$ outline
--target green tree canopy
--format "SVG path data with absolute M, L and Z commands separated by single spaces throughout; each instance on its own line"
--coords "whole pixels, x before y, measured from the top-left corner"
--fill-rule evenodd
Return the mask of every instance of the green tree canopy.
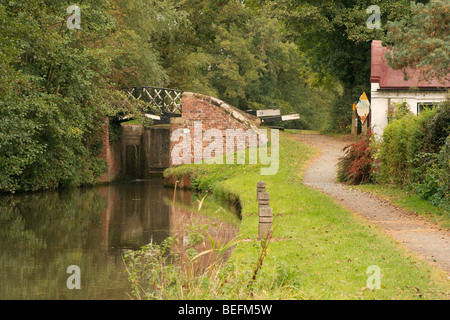
M 0 31 L 2 80 L 0 86 L 0 190 L 33 190 L 94 183 L 104 168 L 103 162 L 97 158 L 101 146 L 98 133 L 103 127 L 103 118 L 108 107 L 105 97 L 109 96 L 112 86 L 109 80 L 111 72 L 111 61 L 115 58 L 116 52 L 114 47 L 109 45 L 116 35 L 116 23 L 114 18 L 109 12 L 113 9 L 109 1 L 85 1 L 82 7 L 82 30 L 69 30 L 66 25 L 67 13 L 67 5 L 61 1 L 46 1 L 32 0 L 24 2 L 4 1 L 0 4 L 0 16 L 2 20 Z
M 434 78 L 450 80 L 450 1 L 446 0 L 439 0 L 425 4 L 412 4 L 412 15 L 404 19 L 397 21 L 390 22 L 388 25 L 387 41 L 391 50 L 388 56 L 388 61 L 394 69 L 400 69 L 411 67 L 420 70 L 426 80 Z

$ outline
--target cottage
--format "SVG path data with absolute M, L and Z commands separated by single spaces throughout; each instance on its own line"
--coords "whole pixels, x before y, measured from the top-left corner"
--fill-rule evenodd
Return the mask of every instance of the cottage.
M 416 114 L 420 113 L 424 106 L 441 102 L 446 99 L 447 91 L 450 87 L 450 81 L 441 82 L 437 80 L 427 81 L 421 81 L 419 72 L 410 68 L 405 70 L 408 75 L 408 79 L 406 79 L 404 70 L 395 70 L 389 67 L 386 60 L 385 55 L 388 49 L 382 46 L 381 41 L 373 40 L 371 50 L 371 75 L 370 79 L 371 85 L 371 125 L 373 133 L 381 136 L 388 123 L 388 111 L 392 104 L 398 102 L 407 101 L 411 111 Z

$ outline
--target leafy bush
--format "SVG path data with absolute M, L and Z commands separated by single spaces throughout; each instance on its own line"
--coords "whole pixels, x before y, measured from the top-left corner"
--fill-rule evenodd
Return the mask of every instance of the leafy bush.
M 443 103 L 437 108 L 435 113 L 426 123 L 424 129 L 424 142 L 423 151 L 433 153 L 439 153 L 440 149 L 445 145 L 447 137 L 450 135 L 450 100 Z
M 71 186 L 94 184 L 105 168 L 105 163 L 98 158 L 102 145 L 103 124 L 110 104 L 108 100 L 113 90 L 109 80 L 115 49 L 107 44 L 116 33 L 114 18 L 109 12 L 112 8 L 112 1 L 90 1 L 84 3 L 86 9 L 83 14 L 84 19 L 97 27 L 85 28 L 81 31 L 65 29 L 63 16 L 68 6 L 59 1 L 43 2 L 32 1 L 20 2 L 9 1 L 0 3 L 0 17 L 4 23 L 0 24 L 0 59 L 2 66 L 2 80 L 0 84 L 0 192 L 31 191 Z
M 408 104 L 405 100 L 401 102 L 395 103 L 391 104 L 391 105 L 388 110 L 388 122 L 389 122 L 403 118 L 408 115 L 412 114 L 412 113 Z
M 354 143 L 344 147 L 345 155 L 339 159 L 338 166 L 338 181 L 345 182 L 351 184 L 360 184 L 370 182 L 372 179 L 372 175 L 374 171 L 374 150 L 371 141 L 372 134 L 367 136 Z
M 450 166 L 449 162 L 450 156 L 450 103 L 448 100 L 434 109 L 426 109 L 418 116 L 409 114 L 394 120 L 385 128 L 379 156 L 380 168 L 377 181 L 385 183 L 392 183 L 414 191 L 422 198 L 429 201 L 433 205 L 442 207 L 446 209 L 450 208 Z
M 428 153 L 422 153 L 417 156 L 422 159 L 426 158 L 429 161 L 422 161 L 422 165 L 417 169 L 418 173 L 417 176 L 419 177 L 416 182 L 412 184 L 412 187 L 420 197 L 429 201 L 433 205 L 442 207 L 447 210 L 450 210 L 450 135 L 446 138 L 446 142 L 439 153 L 430 154 Z
M 424 126 L 426 122 L 435 112 L 434 110 L 424 110 L 419 117 L 412 114 L 407 115 L 402 118 L 393 120 L 385 129 L 383 135 L 383 142 L 380 151 L 379 159 L 381 164 L 378 178 L 382 182 L 403 185 L 410 183 L 412 178 L 411 174 L 414 167 L 414 160 L 418 153 L 423 149 L 424 133 Z

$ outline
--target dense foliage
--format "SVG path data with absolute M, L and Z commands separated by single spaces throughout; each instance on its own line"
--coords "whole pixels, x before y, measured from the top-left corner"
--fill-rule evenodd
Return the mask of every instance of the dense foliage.
M 412 115 L 407 115 L 402 118 L 394 120 L 387 126 L 384 132 L 382 145 L 378 156 L 381 164 L 377 179 L 381 182 L 391 183 L 415 190 L 423 198 L 429 200 L 433 204 L 442 206 L 450 209 L 450 124 L 450 102 L 448 101 L 435 109 L 427 109 L 418 116 Z
M 383 135 L 383 142 L 380 149 L 379 157 L 381 164 L 378 179 L 383 182 L 393 183 L 414 190 L 419 196 L 444 209 L 450 210 L 450 164 L 449 160 L 450 128 L 450 101 L 448 100 L 433 110 L 426 110 L 417 117 L 407 111 L 410 107 L 405 103 L 398 105 L 394 114 L 389 114 L 390 122 Z M 450 46 L 450 2 L 446 0 L 440 0 L 422 4 L 411 3 L 411 15 L 397 21 L 393 21 L 388 24 L 387 42 L 391 51 L 387 54 L 388 62 L 394 69 L 404 69 L 412 67 L 420 71 L 422 76 L 426 80 L 432 79 L 447 80 L 450 73 Z
M 77 30 L 69 30 L 65 24 L 67 5 L 62 1 L 41 1 L 35 0 L 23 2 L 2 1 L 0 5 L 1 80 L 0 85 L 0 190 L 33 190 L 63 186 L 93 183 L 104 169 L 104 163 L 97 158 L 101 145 L 98 133 L 104 123 L 101 117 L 105 112 L 107 105 L 103 98 L 108 92 L 108 76 L 111 72 L 111 61 L 115 54 L 114 49 L 108 45 L 115 33 L 115 23 L 113 17 L 107 13 L 111 8 L 106 1 L 85 1 L 83 18 L 86 25 L 82 33 Z
M 425 109 L 418 116 L 410 112 L 405 112 L 405 103 L 399 103 L 397 108 L 391 114 L 390 124 L 385 128 L 382 141 L 375 139 L 370 135 L 361 139 L 356 142 L 345 147 L 345 154 L 339 159 L 337 177 L 339 181 L 351 184 L 360 184 L 372 182 L 395 185 L 416 193 L 420 197 L 445 210 L 450 210 L 450 100 L 432 109 Z

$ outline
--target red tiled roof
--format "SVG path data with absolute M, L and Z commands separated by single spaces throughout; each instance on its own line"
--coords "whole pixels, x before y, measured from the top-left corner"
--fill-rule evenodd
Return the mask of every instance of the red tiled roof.
M 441 82 L 437 80 L 425 81 L 420 81 L 420 73 L 412 68 L 407 68 L 406 71 L 409 76 L 409 80 L 405 80 L 405 75 L 403 70 L 395 70 L 388 66 L 385 56 L 388 49 L 382 46 L 382 42 L 378 40 L 373 40 L 371 47 L 371 75 L 370 82 L 374 83 L 378 82 L 380 85 L 380 89 L 408 89 L 412 87 L 425 89 L 446 88 L 450 88 L 450 81 Z

